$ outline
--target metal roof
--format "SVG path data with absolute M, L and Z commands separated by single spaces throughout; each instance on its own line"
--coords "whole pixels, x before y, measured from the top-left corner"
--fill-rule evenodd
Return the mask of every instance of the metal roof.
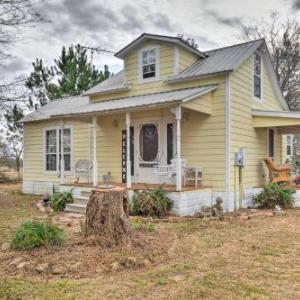
M 84 93 L 83 92 L 84 97 L 86 95 L 91 95 L 105 93 L 114 91 L 127 90 L 128 88 L 124 81 L 124 72 L 123 70 L 110 77 L 104 81 L 98 84 Z
M 235 69 L 239 66 L 260 46 L 264 43 L 263 39 L 260 40 L 252 41 L 223 48 L 211 50 L 206 52 L 206 57 L 199 60 L 189 67 L 177 75 L 169 78 L 167 82 L 182 80 L 187 80 L 190 78 L 231 71 Z M 123 70 L 115 75 L 97 85 L 93 88 L 87 91 L 84 95 L 88 95 L 106 93 L 116 90 L 129 89 L 129 88 L 125 83 Z
M 205 54 L 194 47 L 190 46 L 179 37 L 168 36 L 152 34 L 146 33 L 144 33 L 123 48 L 116 53 L 115 52 L 115 57 L 122 58 L 134 48 L 143 43 L 147 40 L 154 40 L 162 42 L 170 43 L 175 44 L 188 50 L 194 53 L 200 57 L 205 57 Z
M 94 102 L 89 102 L 88 97 L 78 97 L 62 100 L 52 102 L 44 106 L 40 109 L 25 117 L 22 121 L 27 122 L 48 119 L 52 117 L 59 117 L 83 114 L 96 113 L 101 113 L 110 112 L 127 109 L 128 110 L 138 108 L 167 104 L 174 102 L 186 102 L 203 95 L 216 89 L 218 85 L 208 85 L 206 86 L 198 87 L 151 94 L 121 98 L 113 100 Z
M 174 80 L 187 79 L 189 78 L 207 75 L 224 72 L 228 72 L 234 70 L 240 66 L 254 51 L 264 43 L 264 39 L 259 39 L 261 40 L 257 40 L 235 45 L 218 49 L 212 50 L 206 52 L 207 57 L 199 60 L 189 67 L 177 75 L 170 78 L 170 81 Z
M 74 109 L 81 106 L 87 105 L 89 102 L 89 98 L 80 96 L 78 97 L 71 97 L 59 99 L 51 102 L 43 106 L 37 110 L 24 117 L 21 121 L 22 122 L 29 122 L 49 119 L 52 117 L 51 116 L 70 111 L 71 108 Z

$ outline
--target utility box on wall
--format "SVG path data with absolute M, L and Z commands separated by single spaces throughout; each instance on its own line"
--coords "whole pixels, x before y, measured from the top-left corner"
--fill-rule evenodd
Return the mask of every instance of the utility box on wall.
M 235 154 L 235 165 L 240 167 L 244 167 L 246 162 L 246 149 L 244 148 L 240 148 L 238 152 L 236 153 Z

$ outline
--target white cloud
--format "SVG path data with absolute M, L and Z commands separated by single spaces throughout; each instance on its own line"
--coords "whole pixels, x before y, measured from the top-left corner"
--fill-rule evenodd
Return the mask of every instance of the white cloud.
M 126 0 L 113 0 L 109 1 L 99 0 L 53 0 L 44 2 L 38 7 L 39 12 L 47 18 L 48 22 L 39 24 L 35 27 L 24 29 L 22 33 L 23 39 L 14 45 L 11 49 L 13 56 L 5 69 L 0 70 L 0 74 L 8 78 L 31 72 L 31 63 L 36 57 L 44 59 L 45 64 L 51 64 L 60 53 L 62 46 L 80 43 L 84 45 L 102 46 L 108 49 L 116 51 L 123 47 L 143 32 L 176 35 L 180 33 L 194 37 L 197 41 L 201 50 L 227 45 L 236 42 L 241 25 L 256 22 L 263 17 L 267 17 L 270 12 L 275 8 L 284 16 L 294 13 L 296 17 L 299 0 L 276 0 L 268 1 L 254 0 L 250 1 L 232 0 L 190 0 L 186 1 L 176 0 L 150 0 L 146 1 Z M 122 62 L 111 55 L 95 55 L 94 63 L 102 68 L 105 63 L 109 65 L 111 70 L 115 72 L 122 68 Z

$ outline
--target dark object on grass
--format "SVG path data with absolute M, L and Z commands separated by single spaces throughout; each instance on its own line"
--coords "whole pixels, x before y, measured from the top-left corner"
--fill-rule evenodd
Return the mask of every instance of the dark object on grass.
M 48 207 L 50 199 L 50 198 L 49 194 L 45 194 L 42 198 L 42 200 L 41 198 L 43 206 Z
M 221 220 L 224 220 L 224 212 L 222 204 L 223 204 L 223 199 L 221 197 L 217 197 L 216 200 L 216 204 L 213 205 L 211 209 L 212 213 L 212 216 L 217 217 Z

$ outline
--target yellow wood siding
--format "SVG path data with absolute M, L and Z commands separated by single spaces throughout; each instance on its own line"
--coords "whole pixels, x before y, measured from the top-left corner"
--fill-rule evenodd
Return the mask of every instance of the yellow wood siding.
M 156 93 L 195 86 L 199 86 L 199 81 L 195 82 L 175 85 L 175 84 L 170 85 L 165 83 L 165 80 L 174 75 L 175 68 L 174 63 L 175 65 L 174 45 L 149 42 L 131 52 L 124 60 L 125 81 L 130 87 L 129 91 L 120 92 L 91 96 L 91 101 L 96 101 L 109 100 L 145 94 Z M 146 83 L 139 83 L 138 54 L 139 50 L 145 47 L 151 47 L 154 46 L 159 46 L 159 72 L 160 76 L 158 81 Z M 193 64 L 197 59 L 196 55 L 186 50 L 179 47 L 178 49 L 179 61 L 179 69 L 181 70 Z
M 186 49 L 181 48 L 180 47 L 178 51 L 179 53 L 179 72 L 183 71 L 184 70 L 190 66 L 194 63 L 199 59 L 199 57 L 193 53 L 185 50 Z
M 231 179 L 232 189 L 235 181 L 237 183 L 237 173 L 234 164 L 235 153 L 242 147 L 246 148 L 247 155 L 246 164 L 244 171 L 244 184 L 246 189 L 254 186 L 258 186 L 264 183 L 262 164 L 261 160 L 267 156 L 267 144 L 268 134 L 266 128 L 254 129 L 251 110 L 253 109 L 282 111 L 283 110 L 273 90 L 266 68 L 263 65 L 263 99 L 261 103 L 258 103 L 253 96 L 253 57 L 251 57 L 230 76 L 231 94 L 231 116 L 230 120 L 231 126 Z M 281 137 L 275 129 L 275 160 L 277 163 L 281 162 L 282 155 L 281 152 Z
M 42 121 L 38 122 L 25 123 L 24 128 L 24 156 L 23 179 L 31 181 L 47 181 L 58 182 L 59 178 L 56 174 L 52 175 L 46 173 L 44 169 L 44 130 L 48 128 L 56 127 L 60 126 L 59 121 Z M 72 130 L 72 163 L 80 159 L 91 159 L 91 149 L 90 144 L 91 142 L 90 127 L 88 123 L 77 121 L 66 121 L 65 126 L 71 126 Z M 67 182 L 74 182 L 74 175 L 66 175 Z
M 182 157 L 188 160 L 187 161 L 188 165 L 193 166 L 203 167 L 204 184 L 210 185 L 214 187 L 215 191 L 224 191 L 225 165 L 225 98 L 224 77 L 220 77 L 218 78 L 203 80 L 202 83 L 207 84 L 215 82 L 219 84 L 217 90 L 211 93 L 211 102 L 213 108 L 210 115 L 203 114 L 192 110 L 188 110 L 187 120 L 183 120 L 182 127 Z M 210 97 L 209 95 L 204 98 Z

